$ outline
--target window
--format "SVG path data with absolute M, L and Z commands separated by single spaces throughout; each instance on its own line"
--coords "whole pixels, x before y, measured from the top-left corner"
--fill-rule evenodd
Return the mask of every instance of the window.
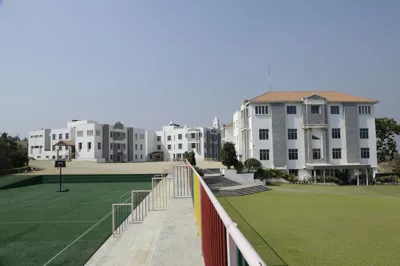
M 370 157 L 370 153 L 369 148 L 361 148 L 361 159 L 369 159 Z
M 182 134 L 178 134 L 178 140 L 181 140 L 182 138 Z
M 269 129 L 259 129 L 259 139 L 262 140 L 268 140 L 269 138 Z
M 143 150 L 143 146 L 144 145 L 140 144 L 140 150 Z
M 180 142 L 178 145 L 178 149 L 182 149 L 182 144 Z
M 341 148 L 333 148 L 332 151 L 332 158 L 335 159 L 341 159 L 342 155 L 341 157 Z
M 360 138 L 363 139 L 368 139 L 369 137 L 369 133 L 368 128 L 360 128 Z
M 298 169 L 289 169 L 288 173 L 291 175 L 299 176 L 298 175 Z
M 98 149 L 101 150 L 101 144 L 102 143 L 98 142 Z
M 171 136 L 167 136 L 167 140 L 170 141 L 171 141 Z
M 69 139 L 69 133 L 67 133 L 66 132 L 65 137 L 66 140 Z
M 157 145 L 157 150 L 161 150 L 161 145 Z
M 140 134 L 140 139 L 144 140 L 142 139 L 144 139 L 144 134 Z
M 332 139 L 340 139 L 341 137 L 340 128 L 332 128 Z
M 111 130 L 110 134 L 110 138 L 113 138 L 113 132 Z
M 62 146 L 60 146 L 59 145 L 58 150 L 62 151 Z
M 135 154 L 135 158 L 137 161 L 138 157 L 137 154 Z
M 312 139 L 317 140 L 321 139 L 320 138 L 314 135 L 312 135 Z
M 126 147 L 126 144 L 124 144 L 126 143 L 122 144 L 122 149 L 124 149 L 125 151 Z
M 135 145 L 135 150 L 139 149 L 138 148 L 138 145 L 136 143 Z
M 88 142 L 88 151 L 92 150 L 91 149 L 91 142 Z
M 135 134 L 135 140 L 139 139 L 137 138 L 137 134 Z
M 121 147 L 119 143 L 117 143 L 117 149 L 119 150 Z
M 289 160 L 298 160 L 298 149 L 290 149 L 288 150 L 289 156 Z
M 93 130 L 88 130 L 87 132 L 87 136 L 93 136 L 94 133 Z
M 112 151 L 113 147 L 113 144 L 111 142 L 110 144 L 110 148 Z
M 260 152 L 260 158 L 261 162 L 263 160 L 269 160 L 269 150 L 267 149 L 260 149 L 259 154 Z
M 339 106 L 331 106 L 331 114 L 339 114 Z
M 288 129 L 288 139 L 291 140 L 297 140 L 297 129 Z
M 296 106 L 287 106 L 287 114 L 296 114 Z
M 61 140 L 62 138 L 62 134 L 59 134 L 59 138 L 57 139 Z
M 56 134 L 53 134 L 52 137 L 53 140 L 56 140 Z M 32 136 L 31 135 L 31 137 L 32 137 Z
M 191 137 L 193 140 L 196 136 L 196 134 L 195 133 L 191 133 Z
M 171 145 L 168 145 L 167 148 L 169 150 L 171 150 Z
M 101 135 L 101 131 L 100 130 L 96 130 L 96 136 L 100 136 Z
M 312 105 L 311 108 L 311 114 L 319 114 L 320 112 L 320 106 L 318 105 Z
M 82 143 L 80 141 L 78 144 L 78 149 L 81 150 L 82 148 Z
M 52 151 L 55 151 L 55 145 L 52 146 Z
M 55 156 L 53 154 L 52 159 L 55 159 Z
M 194 148 L 192 149 L 196 148 L 196 144 L 195 143 L 191 143 L 191 148 Z
M 258 115 L 267 115 L 268 113 L 268 106 L 255 106 L 255 114 Z
M 83 131 L 77 131 L 77 137 L 83 137 Z
M 161 141 L 161 136 L 157 136 L 157 141 Z
M 371 113 L 371 106 L 359 106 L 359 114 L 361 114 L 370 115 Z
M 113 160 L 113 155 L 110 155 L 110 160 Z
M 312 150 L 313 154 L 313 158 L 314 160 L 318 160 L 321 159 L 321 150 L 319 149 L 314 149 Z
M 143 159 L 143 155 L 141 153 L 140 158 Z

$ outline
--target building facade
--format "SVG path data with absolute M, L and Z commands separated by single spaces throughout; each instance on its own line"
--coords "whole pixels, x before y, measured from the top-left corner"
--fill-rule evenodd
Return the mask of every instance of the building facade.
M 63 159 L 85 160 L 101 162 L 134 162 L 162 160 L 182 160 L 184 152 L 194 151 L 197 159 L 201 159 L 212 158 L 217 160 L 221 144 L 221 134 L 219 128 L 219 120 L 215 118 L 213 127 L 197 127 L 191 128 L 186 126 L 182 127 L 171 122 L 169 125 L 163 127 L 161 131 L 154 131 L 130 127 L 125 127 L 122 123 L 118 122 L 114 124 L 101 124 L 95 121 L 89 120 L 75 120 L 68 122 L 66 128 L 56 129 L 43 129 L 36 131 L 29 132 L 29 157 L 40 160 L 54 160 L 58 158 Z
M 374 107 L 377 101 L 337 92 L 269 92 L 249 101 L 244 100 L 239 109 L 233 114 L 233 138 L 239 159 L 243 161 L 249 158 L 257 158 L 265 168 L 273 168 L 285 170 L 298 176 L 299 180 L 306 180 L 318 176 L 329 175 L 336 169 L 344 170 L 351 178 L 355 175 L 363 174 L 372 177 L 377 170 L 377 160 Z

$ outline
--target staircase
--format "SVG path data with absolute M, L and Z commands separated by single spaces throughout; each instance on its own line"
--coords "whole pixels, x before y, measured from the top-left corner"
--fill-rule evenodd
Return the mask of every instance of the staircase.
M 218 176 L 217 173 L 221 171 L 218 169 L 204 169 L 205 177 L 204 175 L 203 179 L 215 196 L 242 196 L 271 190 L 271 189 L 262 185 L 243 185 L 226 178 L 222 176 Z

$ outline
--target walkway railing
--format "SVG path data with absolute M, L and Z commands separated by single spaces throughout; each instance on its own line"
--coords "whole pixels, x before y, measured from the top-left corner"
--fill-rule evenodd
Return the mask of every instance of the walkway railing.
M 213 194 L 199 174 L 196 171 L 187 161 L 185 166 L 177 166 L 184 169 L 183 171 L 187 173 L 189 185 L 193 202 L 198 229 L 198 233 L 201 238 L 204 261 L 206 266 L 213 265 L 243 266 L 247 265 L 252 266 L 264 266 L 266 265 L 226 212 L 217 199 Z

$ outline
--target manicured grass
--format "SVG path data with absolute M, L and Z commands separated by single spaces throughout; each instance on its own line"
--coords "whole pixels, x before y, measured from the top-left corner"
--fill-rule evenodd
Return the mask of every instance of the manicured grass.
M 400 186 L 376 186 L 362 187 L 350 186 L 346 187 L 332 186 L 302 185 L 286 185 L 282 186 L 274 186 L 272 191 L 247 196 L 218 198 L 231 217 L 268 265 L 399 265 L 400 257 Z
M 43 184 L 4 190 L 0 190 L 0 265 L 43 265 L 55 257 L 48 265 L 83 265 L 111 234 L 111 203 L 129 202 L 131 189 L 151 189 L 151 182 L 133 182 L 131 183 L 93 183 L 65 184 L 71 191 L 63 193 L 56 192 L 57 184 Z

